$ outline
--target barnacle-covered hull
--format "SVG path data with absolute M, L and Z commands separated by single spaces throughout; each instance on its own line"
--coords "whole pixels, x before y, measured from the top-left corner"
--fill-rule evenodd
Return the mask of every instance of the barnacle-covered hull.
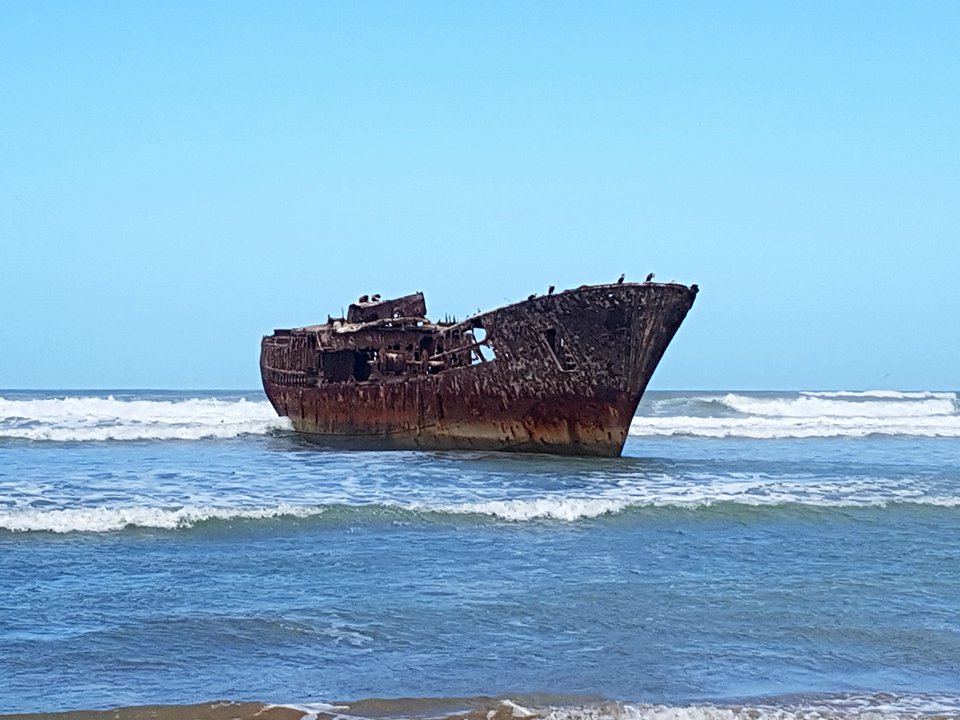
M 653 372 L 696 297 L 696 288 L 673 284 L 624 284 L 589 286 L 530 299 L 454 323 L 433 324 L 426 320 L 422 294 L 389 301 L 366 301 L 351 306 L 347 317 L 316 326 L 278 331 L 262 340 L 261 369 L 265 392 L 279 414 L 289 417 L 295 429 L 309 439 L 326 445 L 361 448 L 506 450 L 579 455 L 619 456 L 639 400 Z

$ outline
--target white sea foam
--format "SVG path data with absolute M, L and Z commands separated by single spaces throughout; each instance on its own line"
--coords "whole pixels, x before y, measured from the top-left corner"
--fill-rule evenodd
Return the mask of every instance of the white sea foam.
M 336 705 L 325 703 L 291 703 L 279 705 L 275 704 L 266 704 L 263 711 L 269 711 L 275 709 L 291 709 L 303 713 L 302 717 L 298 720 L 316 720 L 321 716 L 348 717 L 341 713 L 349 708 L 344 705 Z
M 636 436 L 694 436 L 718 438 L 737 437 L 757 439 L 849 437 L 865 437 L 873 435 L 960 438 L 960 417 L 950 417 L 937 420 L 927 419 L 908 421 L 895 419 L 849 418 L 840 421 L 827 417 L 816 417 L 804 419 L 788 418 L 763 419 L 757 418 L 708 418 L 679 416 L 667 418 L 636 418 L 631 422 L 630 434 Z
M 948 490 L 932 487 L 922 479 L 903 478 L 895 480 L 878 478 L 842 479 L 785 478 L 777 479 L 748 474 L 733 474 L 720 478 L 708 475 L 650 476 L 620 485 L 597 488 L 589 495 L 552 494 L 539 496 L 451 503 L 435 502 L 401 506 L 405 509 L 461 514 L 485 515 L 513 522 L 556 520 L 568 522 L 619 514 L 631 509 L 654 508 L 672 508 L 690 510 L 720 506 L 762 508 L 792 505 L 821 508 L 882 508 L 894 503 L 933 507 L 960 508 L 960 498 Z
M 227 438 L 247 434 L 263 434 L 275 429 L 289 427 L 288 421 L 278 417 L 268 402 L 209 398 L 198 398 L 178 400 L 124 400 L 108 397 L 74 397 L 27 399 L 23 400 L 0 398 L 0 438 L 62 441 L 148 440 Z
M 588 493 L 565 490 L 532 492 L 524 497 L 478 497 L 476 492 L 453 486 L 434 487 L 429 498 L 419 491 L 398 487 L 380 494 L 325 487 L 313 493 L 304 492 L 295 504 L 245 489 L 243 497 L 231 496 L 199 498 L 184 502 L 143 497 L 115 505 L 101 502 L 79 507 L 71 500 L 53 500 L 59 507 L 35 508 L 36 493 L 24 494 L 19 503 L 0 510 L 0 529 L 15 532 L 111 532 L 133 527 L 172 530 L 186 529 L 207 521 L 264 520 L 283 518 L 340 517 L 342 513 L 369 513 L 383 518 L 437 514 L 485 516 L 508 522 L 554 521 L 572 522 L 616 515 L 633 509 L 662 508 L 693 510 L 716 507 L 772 508 L 791 505 L 821 508 L 883 508 L 893 503 L 952 508 L 960 507 L 960 497 L 948 489 L 932 486 L 922 478 L 813 479 L 809 478 L 777 479 L 745 474 L 720 478 L 703 475 L 643 477 L 627 483 L 597 487 Z
M 880 696 L 873 697 L 865 696 L 861 702 L 837 702 L 826 700 L 820 702 L 785 705 L 748 704 L 732 706 L 711 705 L 707 704 L 686 706 L 611 704 L 595 706 L 551 708 L 536 714 L 545 720 L 919 720 L 923 718 L 947 719 L 960 717 L 956 699 L 902 698 L 890 695 L 885 700 Z
M 305 518 L 320 516 L 329 510 L 329 506 L 299 506 L 280 504 L 271 507 L 240 508 L 189 506 L 178 508 L 138 507 L 102 507 L 55 509 L 18 509 L 0 512 L 0 529 L 13 532 L 90 533 L 113 532 L 130 528 L 169 530 L 187 529 L 209 520 L 256 520 L 288 517 Z M 485 515 L 514 522 L 537 520 L 558 520 L 570 522 L 619 512 L 632 505 L 628 499 L 577 499 L 543 498 L 531 500 L 495 501 L 454 505 L 410 503 L 391 503 L 381 506 L 398 512 Z
M 47 532 L 58 533 L 81 532 L 110 532 L 132 527 L 173 530 L 191 527 L 201 522 L 212 520 L 225 520 L 270 519 L 284 517 L 304 518 L 322 514 L 326 509 L 322 507 L 308 507 L 280 504 L 274 507 L 254 508 L 237 508 L 189 506 L 171 509 L 152 507 L 101 507 L 42 510 L 24 509 L 0 512 L 0 529 L 16 532 Z
M 715 704 L 674 705 L 607 702 L 578 705 L 541 705 L 536 698 L 524 699 L 522 705 L 507 698 L 493 706 L 486 699 L 460 700 L 464 707 L 479 705 L 470 715 L 478 717 L 485 706 L 487 720 L 539 719 L 544 720 L 922 720 L 927 718 L 941 720 L 960 718 L 960 698 L 953 696 L 913 696 L 889 693 L 817 697 L 725 705 Z M 361 704 L 356 707 L 349 705 L 315 705 L 291 704 L 271 707 L 288 707 L 305 713 L 303 720 L 316 717 L 321 713 L 334 715 L 337 720 L 362 720 L 367 717 Z M 426 699 L 422 701 L 423 712 L 411 711 L 411 700 L 397 701 L 396 712 L 390 712 L 391 700 L 376 700 L 380 717 L 398 718 L 427 716 L 436 717 L 436 700 Z M 461 717 L 461 711 L 449 717 Z
M 450 513 L 487 515 L 501 519 L 517 522 L 536 520 L 558 520 L 570 522 L 582 519 L 588 519 L 621 512 L 632 505 L 651 504 L 640 499 L 620 498 L 561 498 L 545 498 L 501 500 L 438 506 L 438 510 Z
M 791 395 L 747 395 L 731 393 L 723 395 L 693 397 L 682 401 L 680 408 L 675 399 L 670 399 L 672 412 L 637 416 L 631 424 L 631 434 L 637 436 L 667 436 L 682 435 L 708 437 L 780 438 L 861 437 L 873 435 L 933 437 L 960 437 L 960 415 L 956 393 L 940 392 L 837 391 Z
M 842 398 L 827 398 L 803 395 L 793 398 L 750 396 L 728 394 L 722 397 L 721 402 L 731 408 L 747 415 L 766 417 L 815 418 L 831 417 L 840 418 L 911 418 L 945 416 L 954 414 L 954 397 L 887 400 L 878 399 L 854 401 Z
M 893 502 L 907 503 L 934 507 L 960 507 L 960 498 L 939 496 L 913 497 L 908 496 L 901 498 L 870 494 L 859 497 L 838 497 L 829 491 L 804 493 L 792 492 L 786 489 L 742 495 L 732 488 L 729 492 L 710 495 L 697 493 L 680 493 L 629 499 L 575 499 L 542 499 L 495 501 L 439 506 L 432 510 L 455 514 L 479 514 L 513 522 L 522 522 L 538 520 L 558 520 L 568 522 L 618 514 L 632 508 L 672 508 L 693 510 L 726 504 L 756 508 L 795 505 L 824 508 L 855 508 L 884 507 Z

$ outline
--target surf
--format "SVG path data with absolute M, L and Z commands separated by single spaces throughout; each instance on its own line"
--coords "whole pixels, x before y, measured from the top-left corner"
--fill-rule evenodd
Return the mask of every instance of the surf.
M 830 392 L 693 394 L 686 397 L 652 398 L 631 422 L 630 434 L 635 437 L 661 437 L 680 436 L 718 438 L 785 439 L 886 436 L 960 438 L 960 406 L 955 392 L 843 391 Z
M 21 399 L 0 397 L 0 438 L 42 441 L 69 442 L 156 440 L 189 440 L 234 438 L 243 435 L 261 435 L 288 428 L 289 422 L 277 417 L 269 402 L 241 398 L 227 400 L 214 397 L 198 397 L 170 399 L 119 399 L 112 395 L 101 396 L 73 396 L 29 398 Z

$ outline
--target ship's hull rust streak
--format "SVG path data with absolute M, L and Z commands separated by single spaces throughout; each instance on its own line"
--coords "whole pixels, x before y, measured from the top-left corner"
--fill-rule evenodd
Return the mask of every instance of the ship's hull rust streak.
M 434 324 L 426 320 L 422 294 L 380 303 L 377 298 L 351 306 L 348 316 L 323 325 L 278 331 L 262 340 L 261 369 L 265 392 L 280 415 L 289 417 L 295 430 L 310 440 L 324 445 L 373 449 L 462 449 L 507 450 L 575 455 L 618 456 L 622 450 L 633 415 L 652 374 L 695 299 L 697 288 L 674 284 L 630 283 L 588 286 L 535 298 L 471 317 L 459 323 Z

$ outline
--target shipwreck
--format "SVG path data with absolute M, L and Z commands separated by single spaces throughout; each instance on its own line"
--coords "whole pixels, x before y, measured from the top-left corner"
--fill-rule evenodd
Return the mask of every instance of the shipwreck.
M 345 317 L 328 317 L 327 323 L 277 331 L 261 340 L 260 366 L 264 390 L 277 413 L 290 419 L 295 430 L 309 440 L 331 446 L 370 449 L 476 449 L 601 456 L 620 456 L 639 400 L 666 349 L 692 305 L 699 288 L 672 283 L 622 283 L 586 286 L 538 296 L 458 321 L 430 322 L 422 292 L 393 299 L 365 295 L 349 306 Z

